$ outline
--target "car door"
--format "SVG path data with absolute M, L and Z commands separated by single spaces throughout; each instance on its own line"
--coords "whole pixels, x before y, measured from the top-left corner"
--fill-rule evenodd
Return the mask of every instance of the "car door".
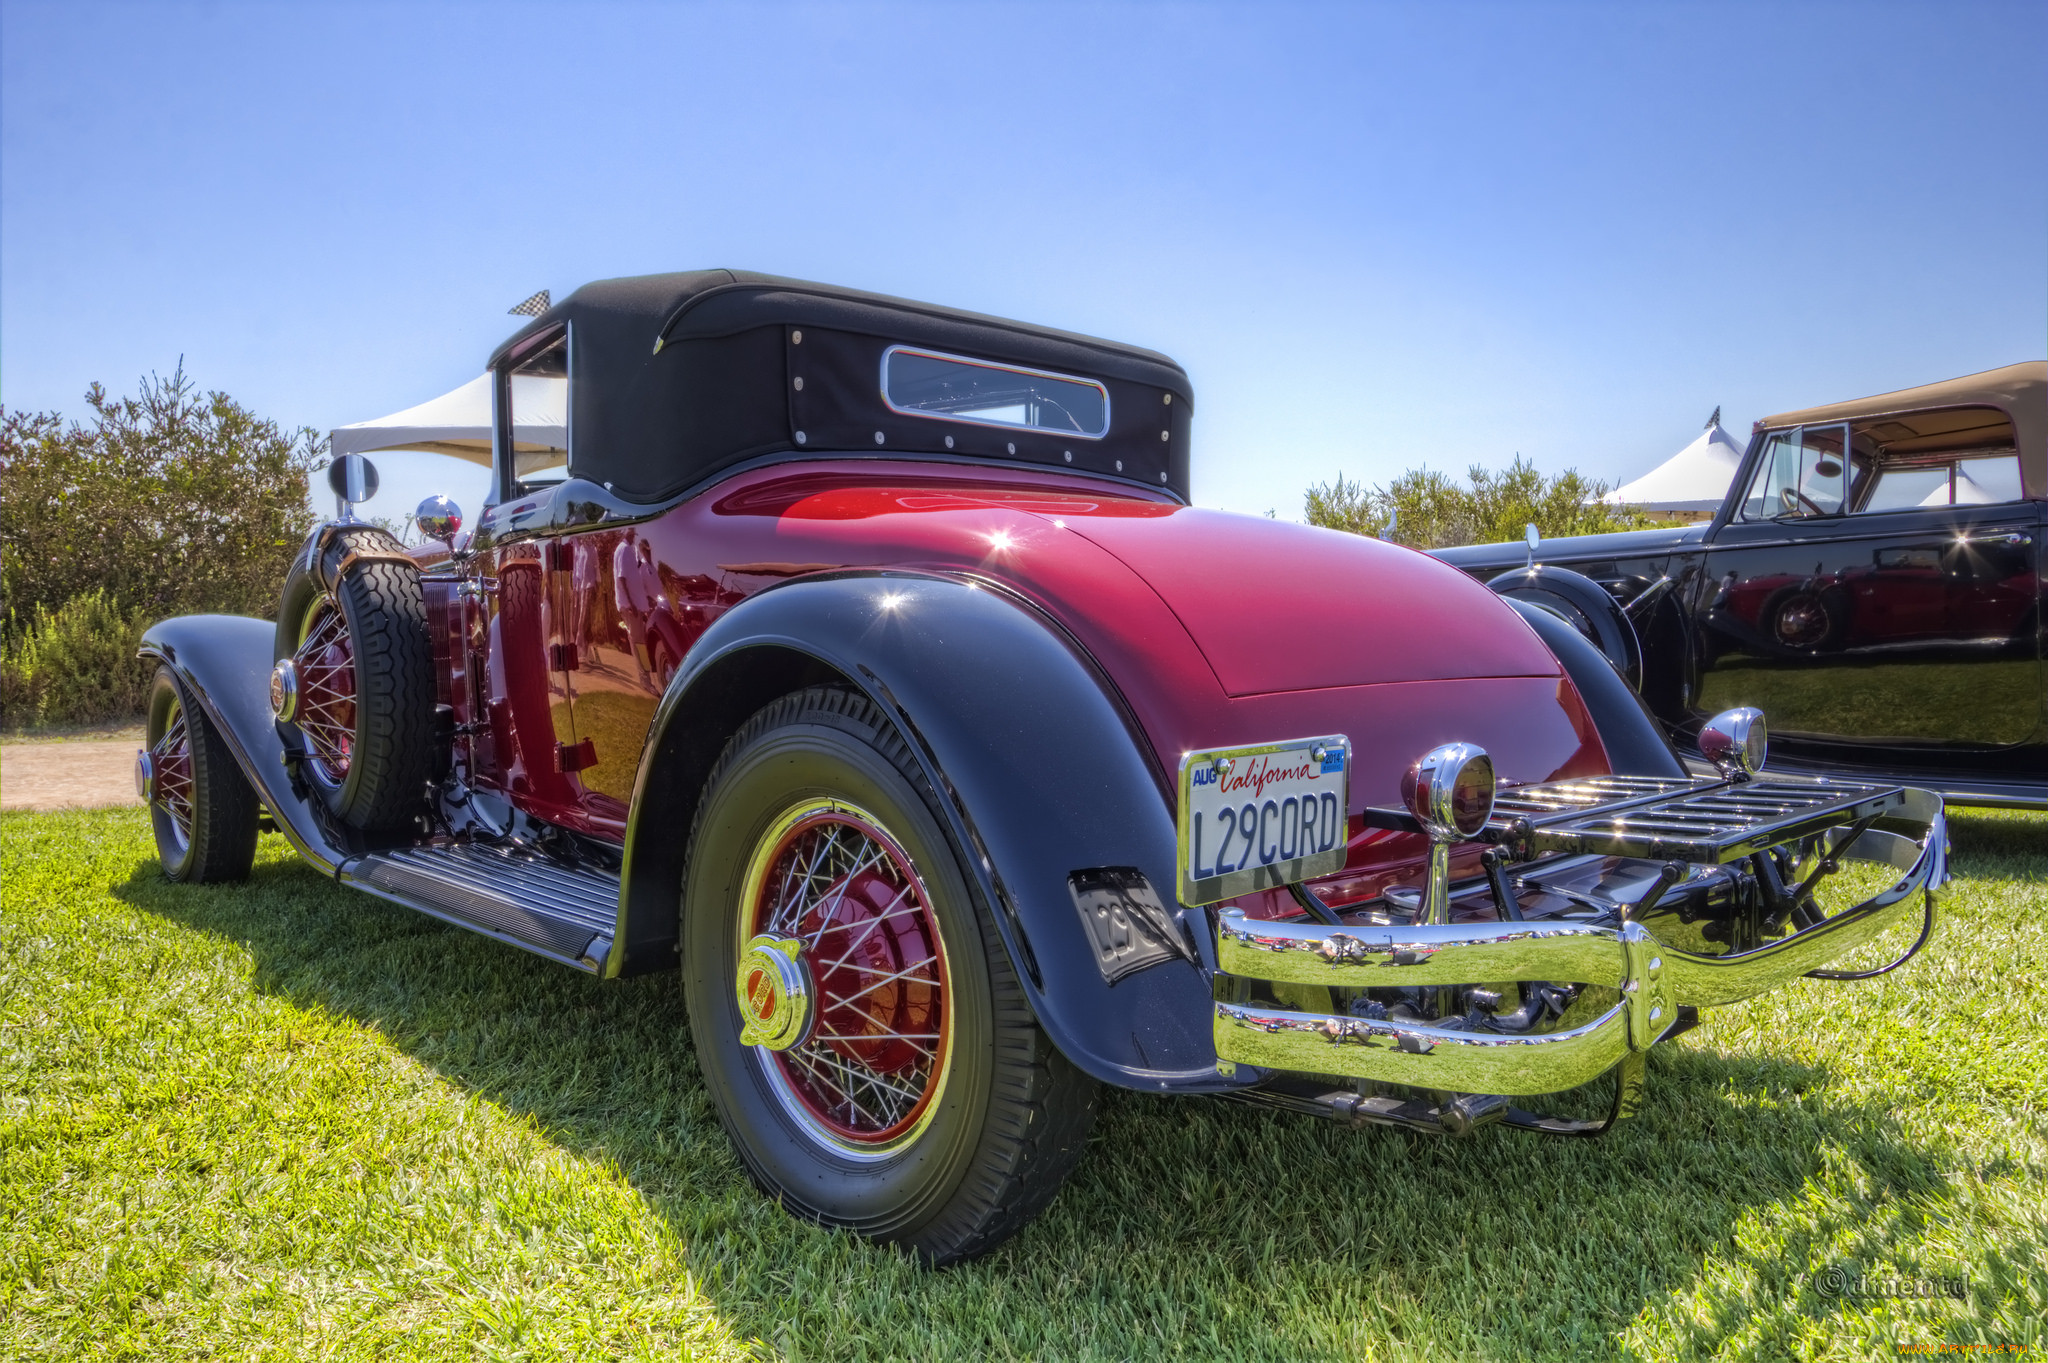
M 493 498 L 479 518 L 476 538 L 482 557 L 485 613 L 482 679 L 489 763 L 478 762 L 478 777 L 537 819 L 574 824 L 581 818 L 580 792 L 569 776 L 574 764 L 564 633 L 552 581 L 562 541 L 553 533 L 557 497 L 568 471 L 566 407 L 568 340 L 566 330 L 538 337 L 509 367 L 494 374 Z
M 1846 423 L 1767 432 L 1758 451 L 1747 496 L 1710 538 L 1694 614 L 1698 644 L 1695 718 L 1740 704 L 1761 707 L 1785 751 L 1826 759 L 1846 745 L 1894 745 L 1960 752 L 2027 742 L 2040 726 L 2041 664 L 2036 635 L 2038 508 L 2020 500 L 1952 504 L 1956 475 L 1965 460 L 1883 471 L 1852 449 Z M 1882 476 L 1908 473 L 1928 482 L 1924 494 L 1912 479 L 1884 498 Z
M 551 602 L 554 633 L 549 657 L 567 709 L 562 721 L 562 767 L 577 789 L 577 802 L 590 831 L 622 835 L 642 750 L 662 691 L 657 650 L 650 650 L 647 614 L 654 602 L 644 599 L 642 561 L 633 531 L 624 528 L 574 532 L 552 542 Z

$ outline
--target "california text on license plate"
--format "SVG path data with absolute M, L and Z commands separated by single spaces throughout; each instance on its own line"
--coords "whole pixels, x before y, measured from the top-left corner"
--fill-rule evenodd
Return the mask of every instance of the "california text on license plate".
M 1247 747 L 1193 751 L 1184 755 L 1179 772 L 1178 825 L 1178 892 L 1182 903 L 1203 904 L 1336 872 L 1345 864 L 1350 743 L 1340 735 Z

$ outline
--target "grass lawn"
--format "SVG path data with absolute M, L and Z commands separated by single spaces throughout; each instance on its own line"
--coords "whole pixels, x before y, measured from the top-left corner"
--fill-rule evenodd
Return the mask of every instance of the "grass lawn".
M 1963 814 L 1954 823 L 1958 879 L 1932 947 L 1896 977 L 1852 986 L 1809 981 L 1727 1011 L 1651 1057 L 1647 1110 L 1601 1142 L 1556 1141 L 1496 1129 L 1462 1142 L 1336 1127 L 1219 1102 L 1109 1094 L 1088 1159 L 1045 1217 L 989 1259 L 944 1274 L 785 1217 L 748 1184 L 701 1092 L 673 980 L 602 984 L 326 882 L 267 835 L 254 879 L 239 888 L 170 887 L 158 873 L 141 809 L 0 818 L 0 1358 L 1046 1358 L 1499 1359 L 1607 1356 L 1871 1359 L 1928 1341 L 2048 1345 L 2048 1008 L 2048 816 Z M 1962 1298 L 1832 1297 L 1807 1276 L 1834 1265 L 1866 1278 L 1961 1280 Z

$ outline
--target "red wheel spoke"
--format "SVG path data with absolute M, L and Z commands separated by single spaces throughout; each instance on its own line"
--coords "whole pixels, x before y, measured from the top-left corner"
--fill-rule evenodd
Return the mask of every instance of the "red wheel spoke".
M 942 943 L 926 892 L 897 841 L 866 817 L 843 805 L 824 801 L 792 815 L 773 846 L 764 848 L 749 883 L 760 888 L 743 924 L 749 937 L 760 933 L 795 942 L 810 984 L 808 1033 L 785 1050 L 761 1052 L 787 1107 L 841 1148 L 887 1150 L 924 1121 L 945 1071 L 951 1020 Z
M 914 904 L 908 908 L 881 914 L 874 917 L 862 928 L 860 934 L 840 957 L 815 968 L 821 970 L 830 970 L 846 964 L 876 926 L 887 919 L 902 916 L 923 914 L 923 905 Z M 898 903 L 909 891 L 907 886 L 898 894 Z
M 181 838 L 189 841 L 193 824 L 191 739 L 187 718 L 182 704 L 174 702 L 165 731 L 149 749 L 155 774 L 154 800 L 171 818 Z
M 305 741 L 308 756 L 319 765 L 325 778 L 335 782 L 345 780 L 351 763 L 356 724 L 355 661 L 345 622 L 331 601 L 318 606 L 294 659 L 301 690 L 296 724 Z
M 877 990 L 908 975 L 914 970 L 936 962 L 937 956 L 928 957 L 878 980 L 850 995 L 843 996 L 826 1005 L 833 1009 L 849 1007 L 857 1000 L 873 993 Z

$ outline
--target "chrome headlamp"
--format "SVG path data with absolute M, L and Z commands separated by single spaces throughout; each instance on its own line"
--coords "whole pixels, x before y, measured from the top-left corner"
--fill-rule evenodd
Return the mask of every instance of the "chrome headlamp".
M 1720 770 L 1724 778 L 1734 781 L 1746 781 L 1756 776 L 1764 767 L 1767 755 L 1768 733 L 1763 711 L 1753 707 L 1740 707 L 1721 712 L 1706 722 L 1701 731 L 1698 742 L 1701 753 Z

